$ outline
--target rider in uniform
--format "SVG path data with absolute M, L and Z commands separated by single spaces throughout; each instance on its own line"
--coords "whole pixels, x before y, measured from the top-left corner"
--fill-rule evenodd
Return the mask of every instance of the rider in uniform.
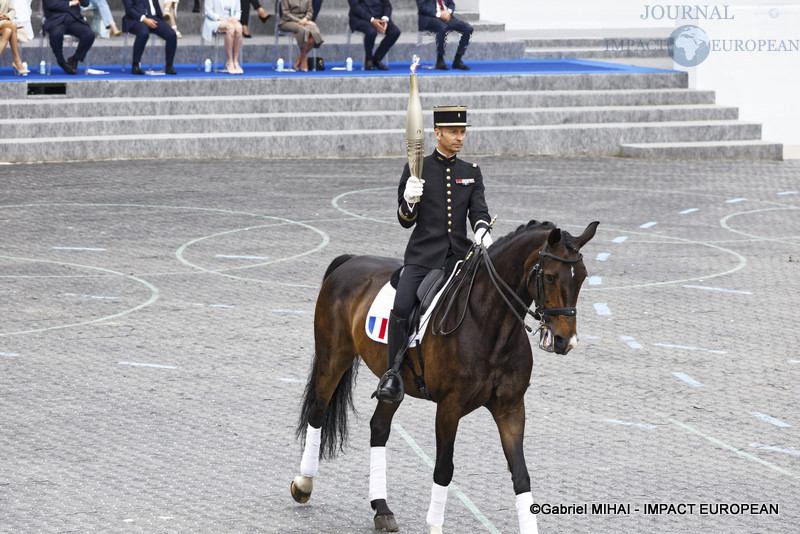
M 403 357 L 409 331 L 409 317 L 417 301 L 416 292 L 421 282 L 431 270 L 451 266 L 464 257 L 472 244 L 467 235 L 467 220 L 474 234 L 475 242 L 490 246 L 492 242 L 490 234 L 490 217 L 485 199 L 483 179 L 478 165 L 460 160 L 456 157 L 463 147 L 467 124 L 466 107 L 460 106 L 434 107 L 434 124 L 437 147 L 431 155 L 424 157 L 422 177 L 411 176 L 408 163 L 403 170 L 398 189 L 398 220 L 404 228 L 415 227 L 405 249 L 404 264 L 396 289 L 396 294 L 389 320 L 388 333 L 388 370 L 378 385 L 377 397 L 384 402 L 401 403 L 401 375 L 392 371 L 394 364 Z

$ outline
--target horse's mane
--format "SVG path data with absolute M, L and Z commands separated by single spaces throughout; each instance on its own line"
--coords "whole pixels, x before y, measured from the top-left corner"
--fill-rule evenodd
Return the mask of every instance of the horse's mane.
M 497 239 L 491 247 L 492 252 L 501 253 L 509 244 L 514 242 L 522 235 L 535 230 L 549 231 L 558 228 L 555 223 L 548 221 L 540 221 L 532 220 L 525 224 L 521 225 L 511 232 Z M 577 253 L 579 251 L 572 242 L 572 236 L 567 232 L 562 230 L 562 239 L 566 247 L 569 251 Z

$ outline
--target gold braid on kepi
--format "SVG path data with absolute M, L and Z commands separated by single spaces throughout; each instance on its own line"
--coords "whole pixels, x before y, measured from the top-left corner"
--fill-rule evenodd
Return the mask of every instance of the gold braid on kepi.
M 438 106 L 434 108 L 434 126 L 438 128 L 447 126 L 462 127 L 470 126 L 467 122 L 467 106 Z

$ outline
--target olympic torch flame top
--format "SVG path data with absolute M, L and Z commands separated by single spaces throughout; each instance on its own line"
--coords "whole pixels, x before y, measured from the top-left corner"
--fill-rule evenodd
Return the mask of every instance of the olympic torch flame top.
M 412 74 L 416 74 L 416 70 L 419 64 L 420 60 L 419 56 L 415 54 L 412 58 L 412 63 L 410 67 L 410 70 Z

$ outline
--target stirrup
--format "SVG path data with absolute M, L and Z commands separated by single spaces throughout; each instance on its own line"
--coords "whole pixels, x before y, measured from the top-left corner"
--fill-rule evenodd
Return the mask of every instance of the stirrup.
M 396 370 L 390 369 L 382 377 L 375 392 L 372 394 L 371 398 L 378 398 L 380 401 L 392 404 L 400 404 L 404 398 L 404 385 L 401 374 Z M 398 381 L 399 385 L 397 394 L 392 396 L 388 396 L 385 394 L 381 394 L 381 390 L 385 385 L 388 380 L 393 377 Z

